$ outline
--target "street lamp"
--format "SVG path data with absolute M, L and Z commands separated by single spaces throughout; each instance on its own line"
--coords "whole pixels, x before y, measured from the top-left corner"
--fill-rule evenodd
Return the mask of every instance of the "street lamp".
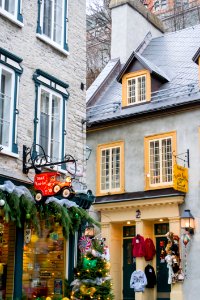
M 86 150 L 85 148 L 86 154 L 86 160 L 89 160 L 92 150 L 87 144 L 86 146 Z
M 191 210 L 184 210 L 184 211 L 180 219 L 181 219 L 181 228 L 183 228 L 191 234 L 194 234 L 194 227 L 195 229 L 194 222 L 194 218 L 190 211 Z

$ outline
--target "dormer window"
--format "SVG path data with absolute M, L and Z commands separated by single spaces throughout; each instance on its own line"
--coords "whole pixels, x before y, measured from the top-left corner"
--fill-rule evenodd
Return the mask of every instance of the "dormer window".
M 125 74 L 122 79 L 122 90 L 123 88 L 122 95 L 122 106 L 127 106 L 137 104 L 148 101 L 150 100 L 151 88 L 150 76 L 150 72 L 147 70 L 141 70 L 143 71 L 139 71 L 131 73 Z

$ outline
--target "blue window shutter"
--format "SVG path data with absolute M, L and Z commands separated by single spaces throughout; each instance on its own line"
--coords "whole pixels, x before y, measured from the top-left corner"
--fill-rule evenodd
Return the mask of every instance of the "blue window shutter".
M 37 137 L 38 123 L 39 119 L 38 121 L 38 91 L 40 84 L 37 82 L 35 82 L 35 109 L 34 124 L 34 144 L 36 144 L 37 140 L 36 142 Z
M 38 14 L 37 23 L 37 27 L 36 32 L 40 34 L 42 33 L 41 28 L 40 20 L 41 12 L 41 7 L 42 1 L 38 0 Z
M 68 3 L 67 1 L 69 0 L 65 0 L 64 3 L 64 33 L 63 31 L 64 37 L 64 45 L 63 45 L 65 50 L 68 51 L 69 51 L 67 40 L 67 29 L 68 23 L 67 8 Z
M 61 158 L 64 159 L 65 153 L 64 154 L 65 146 L 65 140 L 66 130 L 65 126 L 66 110 L 66 102 L 68 98 L 69 97 L 65 96 L 67 97 L 63 96 L 63 107 L 62 122 L 62 137 L 61 146 L 62 144 L 61 149 L 62 149 Z M 62 164 L 61 168 L 64 170 L 66 170 L 66 165 L 64 164 Z
M 21 13 L 21 2 L 22 1 L 18 0 L 18 10 L 17 17 L 18 21 L 22 22 L 23 24 L 23 17 Z
M 13 109 L 14 107 L 13 114 L 13 123 L 12 140 L 12 152 L 17 154 L 18 152 L 18 148 L 17 144 L 15 140 L 16 132 L 17 128 L 16 127 L 16 120 L 18 112 L 17 107 L 17 99 L 18 91 L 19 73 L 15 72 L 15 77 L 14 98 Z

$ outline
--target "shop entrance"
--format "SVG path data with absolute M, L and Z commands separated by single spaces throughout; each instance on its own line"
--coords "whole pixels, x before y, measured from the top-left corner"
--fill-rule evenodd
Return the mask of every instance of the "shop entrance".
M 133 300 L 135 299 L 135 295 L 134 290 L 130 288 L 130 280 L 132 272 L 135 271 L 136 267 L 135 259 L 133 262 L 132 251 L 132 238 L 135 234 L 135 226 L 130 226 L 128 227 L 124 227 L 124 237 L 128 236 L 128 237 L 123 239 L 123 300 Z
M 170 300 L 170 296 L 171 286 L 172 285 L 168 284 L 168 270 L 167 265 L 164 258 L 164 252 L 163 252 L 166 246 L 167 242 L 167 238 L 165 237 L 156 237 L 156 256 L 157 276 L 157 300 Z

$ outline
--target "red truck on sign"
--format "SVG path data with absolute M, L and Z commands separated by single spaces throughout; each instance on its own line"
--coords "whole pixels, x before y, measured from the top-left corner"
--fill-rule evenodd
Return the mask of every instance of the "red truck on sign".
M 72 188 L 71 178 L 72 177 L 68 176 L 63 177 L 59 172 L 43 172 L 45 173 L 36 174 L 34 180 L 34 188 L 36 192 L 35 196 L 35 200 L 38 201 L 42 200 L 42 197 L 46 196 L 52 196 L 60 194 L 63 198 L 67 198 L 69 199 L 73 197 L 75 193 L 73 189 Z

